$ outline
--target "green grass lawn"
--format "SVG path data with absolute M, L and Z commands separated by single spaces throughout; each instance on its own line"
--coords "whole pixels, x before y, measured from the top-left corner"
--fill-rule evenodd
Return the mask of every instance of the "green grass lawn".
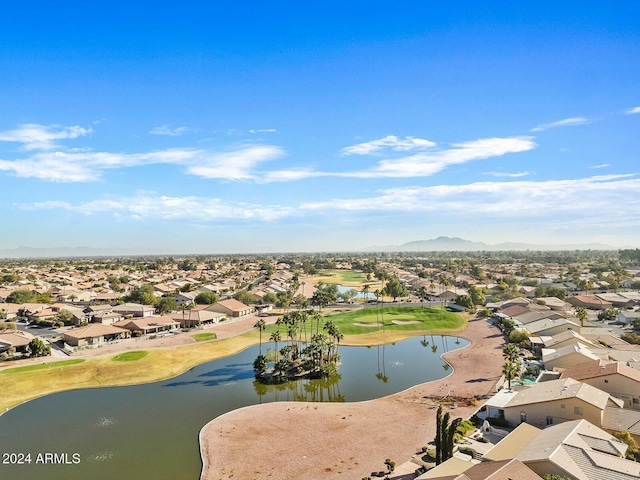
M 215 333 L 198 333 L 200 334 L 195 334 L 191 336 L 197 341 L 195 342 L 200 342 L 212 340 L 216 339 L 217 337 Z
M 9 375 L 33 371 L 42 370 L 48 370 L 76 364 L 81 363 L 85 361 L 84 359 L 73 359 L 71 360 L 66 360 L 58 362 L 52 362 L 41 364 L 24 366 L 0 371 L 0 374 L 4 374 Z
M 322 270 L 319 274 L 320 279 L 327 283 L 337 283 L 349 286 L 348 284 L 358 284 L 367 282 L 366 273 L 347 270 Z
M 148 355 L 148 351 L 130 351 L 132 352 L 127 352 L 117 355 L 112 358 L 113 361 L 119 361 L 124 362 L 140 360 Z
M 353 337 L 345 340 L 350 341 L 356 336 L 360 335 L 381 333 L 390 334 L 396 333 L 403 337 L 417 335 L 436 333 L 452 333 L 462 330 L 466 325 L 466 316 L 437 308 L 424 308 L 420 306 L 402 307 L 387 306 L 383 308 L 372 307 L 333 314 L 326 317 L 332 319 L 344 335 Z M 306 322 L 307 335 L 309 336 L 316 331 L 316 322 L 310 318 Z M 267 342 L 271 333 L 277 329 L 277 325 L 269 325 L 263 335 L 263 343 Z M 286 336 L 286 329 L 283 325 L 280 329 L 283 340 Z M 320 331 L 324 323 L 321 319 L 320 326 Z M 394 324 L 394 321 L 407 323 Z

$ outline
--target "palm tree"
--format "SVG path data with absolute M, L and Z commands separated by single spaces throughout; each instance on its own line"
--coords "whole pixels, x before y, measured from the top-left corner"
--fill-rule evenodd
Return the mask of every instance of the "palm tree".
M 519 365 L 515 363 L 507 361 L 503 366 L 502 373 L 504 374 L 505 378 L 508 382 L 508 389 L 511 390 L 511 381 L 517 377 L 519 372 Z
M 277 363 L 278 359 L 278 342 L 281 341 L 281 335 L 279 331 L 275 331 L 271 333 L 270 337 L 270 341 L 273 341 L 275 345 L 275 360 Z
M 582 327 L 584 327 L 584 323 L 587 319 L 588 318 L 588 314 L 585 308 L 579 306 L 575 308 L 576 312 L 576 315 L 580 321 L 581 328 Z
M 364 294 L 365 299 L 365 303 L 367 303 L 369 290 L 370 290 L 370 286 L 369 284 L 365 284 L 362 289 L 362 293 Z
M 258 328 L 260 337 L 259 342 L 259 354 L 262 355 L 261 345 L 262 343 L 262 331 L 266 329 L 266 324 L 264 320 L 260 319 L 254 324 L 254 328 Z
M 516 363 L 519 359 L 520 353 L 518 347 L 512 343 L 507 343 L 503 348 L 503 356 L 507 362 Z

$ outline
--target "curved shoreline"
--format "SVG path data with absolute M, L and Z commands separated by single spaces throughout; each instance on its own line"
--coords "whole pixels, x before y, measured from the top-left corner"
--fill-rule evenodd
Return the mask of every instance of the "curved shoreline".
M 444 397 L 448 395 L 471 398 L 490 394 L 501 374 L 503 336 L 485 320 L 473 319 L 459 335 L 471 342 L 468 346 L 441 355 L 453 368 L 452 373 L 445 378 L 412 387 L 402 392 L 366 402 L 340 403 L 279 402 L 252 406 L 232 411 L 214 419 L 202 428 L 199 434 L 202 463 L 201 480 L 218 480 L 234 478 L 258 479 L 267 478 L 289 479 L 308 478 L 327 480 L 346 478 L 359 478 L 384 470 L 384 458 L 391 458 L 400 463 L 410 459 L 421 446 L 427 444 L 435 434 L 435 413 L 433 397 Z M 452 416 L 466 418 L 475 412 L 476 406 L 460 406 L 451 412 Z
M 27 372 L 11 378 L 0 375 L 0 389 L 9 393 L 0 398 L 0 415 L 11 409 L 37 398 L 58 392 L 88 388 L 96 388 L 135 385 L 165 380 L 176 376 L 199 364 L 214 360 L 237 353 L 258 343 L 258 335 L 253 327 L 257 317 L 252 316 L 231 322 L 217 325 L 209 330 L 219 335 L 216 340 L 196 343 L 190 336 L 193 332 L 185 333 L 159 340 L 147 340 L 125 344 L 119 344 L 98 349 L 86 350 L 72 354 L 70 358 L 83 358 L 88 361 L 83 364 L 66 366 L 56 370 Z M 342 344 L 356 346 L 389 343 L 424 333 L 415 331 L 387 332 L 377 331 L 345 338 Z M 146 357 L 135 362 L 111 362 L 112 356 L 128 351 L 141 349 L 147 350 L 151 353 Z M 6 366 L 2 369 L 37 363 L 46 363 L 60 361 L 55 357 L 41 357 L 27 360 L 19 365 Z M 455 335 L 459 331 L 429 331 L 432 335 Z M 168 365 L 163 369 L 157 369 L 158 362 L 164 362 Z M 274 323 L 278 317 L 270 317 L 266 323 Z M 59 375 L 63 371 L 67 372 L 65 376 Z

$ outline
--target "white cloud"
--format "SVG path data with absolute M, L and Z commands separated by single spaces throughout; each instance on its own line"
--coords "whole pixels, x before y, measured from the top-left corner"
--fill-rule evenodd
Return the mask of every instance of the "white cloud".
M 388 177 L 413 177 L 434 175 L 451 165 L 464 163 L 476 160 L 500 156 L 510 153 L 524 152 L 535 148 L 537 144 L 529 137 L 522 136 L 518 137 L 494 138 L 481 139 L 473 141 L 454 144 L 453 148 L 427 153 L 419 153 L 409 156 L 396 159 L 382 160 L 377 167 L 367 171 L 345 173 L 341 176 L 365 178 Z
M 509 173 L 505 172 L 485 172 L 482 174 L 498 177 L 518 178 L 528 176 L 534 174 L 534 172 L 526 171 L 522 171 L 524 172 Z
M 373 211 L 378 212 L 429 212 L 447 217 L 453 215 L 459 218 L 467 216 L 477 219 L 479 216 L 520 219 L 524 216 L 535 218 L 559 219 L 564 222 L 569 218 L 617 218 L 637 224 L 637 211 L 640 206 L 640 180 L 634 174 L 599 176 L 572 180 L 489 182 L 483 182 L 461 185 L 442 185 L 426 187 L 412 187 L 382 190 L 378 196 L 356 199 L 342 198 L 316 202 L 307 202 L 300 206 L 301 211 L 314 212 L 334 212 L 342 210 L 357 212 Z M 597 197 L 597 202 L 589 201 Z
M 635 107 L 630 109 L 625 112 L 628 114 L 636 114 L 640 113 L 640 105 L 639 107 Z
M 605 168 L 611 166 L 611 164 L 607 163 L 603 163 L 605 164 L 601 164 L 588 167 L 590 169 L 598 169 Z
M 182 126 L 184 127 L 171 128 L 167 125 L 161 125 L 163 126 L 154 127 L 148 134 L 154 135 L 175 136 L 179 136 L 190 131 L 189 127 Z
M 60 147 L 55 142 L 56 140 L 73 139 L 90 134 L 92 129 L 79 126 L 68 126 L 52 125 L 48 126 L 37 124 L 22 124 L 17 129 L 0 132 L 0 141 L 21 143 L 24 150 L 50 150 Z
M 276 131 L 276 129 L 272 128 L 268 129 L 251 129 L 250 128 L 249 133 L 253 134 L 260 133 L 275 133 Z
M 367 155 L 378 152 L 384 149 L 389 149 L 393 151 L 399 151 L 422 150 L 436 146 L 434 142 L 424 139 L 407 136 L 403 139 L 393 135 L 389 135 L 383 138 L 346 147 L 342 149 L 342 155 Z
M 233 180 L 242 180 L 255 178 L 251 171 L 258 163 L 280 157 L 285 153 L 279 147 L 268 145 L 253 145 L 226 152 L 217 152 L 209 150 L 185 149 L 172 149 L 136 154 L 76 151 L 72 152 L 41 152 L 24 159 L 10 160 L 0 160 L 0 171 L 11 172 L 18 177 L 27 178 L 37 178 L 43 180 L 57 182 L 86 182 L 100 180 L 105 170 L 155 164 L 171 164 L 185 166 L 188 174 L 209 178 L 217 178 Z
M 271 221 L 291 215 L 293 210 L 289 207 L 276 205 L 258 205 L 239 202 L 230 202 L 215 198 L 195 197 L 197 196 L 177 197 L 150 195 L 143 192 L 131 197 L 119 197 L 85 202 L 74 205 L 67 202 L 52 201 L 18 204 L 20 208 L 27 210 L 46 210 L 63 209 L 80 213 L 85 215 L 104 214 L 110 214 L 121 219 L 142 220 L 195 220 L 203 222 L 209 222 L 223 220 L 246 219 Z
M 187 172 L 194 175 L 206 178 L 216 178 L 234 180 L 243 180 L 254 179 L 257 177 L 252 172 L 253 168 L 260 163 L 278 158 L 284 155 L 284 151 L 280 148 L 276 146 L 266 145 L 257 145 L 248 147 L 231 152 L 215 153 L 200 157 L 198 162 L 188 167 Z
M 553 128 L 559 127 L 572 126 L 576 126 L 590 123 L 589 119 L 582 117 L 574 117 L 536 126 L 529 131 L 534 132 L 538 132 Z

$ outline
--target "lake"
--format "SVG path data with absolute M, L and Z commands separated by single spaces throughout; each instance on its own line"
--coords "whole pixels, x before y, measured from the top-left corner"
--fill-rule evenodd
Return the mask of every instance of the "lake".
M 258 345 L 235 355 L 205 363 L 169 380 L 136 386 L 76 390 L 49 395 L 26 403 L 0 416 L 0 477 L 15 480 L 40 478 L 49 480 L 66 479 L 112 480 L 117 478 L 167 480 L 199 478 L 201 466 L 197 434 L 205 424 L 224 413 L 244 406 L 273 401 L 362 401 L 393 394 L 418 384 L 438 379 L 451 373 L 450 366 L 439 357 L 445 352 L 468 345 L 467 340 L 443 336 L 417 337 L 388 345 L 368 347 L 340 347 L 342 363 L 335 378 L 323 380 L 298 380 L 275 386 L 254 382 L 252 364 L 258 353 Z M 10 453 L 30 455 L 31 463 L 10 464 L 20 459 Z

